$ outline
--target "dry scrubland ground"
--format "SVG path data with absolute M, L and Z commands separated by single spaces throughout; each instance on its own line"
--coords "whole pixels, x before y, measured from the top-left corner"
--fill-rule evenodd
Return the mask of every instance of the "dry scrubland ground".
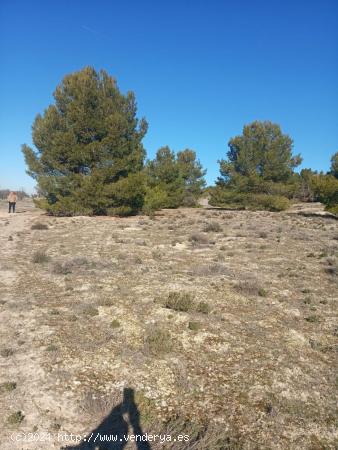
M 336 366 L 338 323 L 336 314 L 338 229 L 336 221 L 329 218 L 300 216 L 296 214 L 195 209 L 163 211 L 154 220 L 144 217 L 118 219 L 103 217 L 52 218 L 44 215 L 28 202 L 20 205 L 16 215 L 8 215 L 2 202 L 0 217 L 1 261 L 0 273 L 1 305 L 0 449 L 52 449 L 62 447 L 58 442 L 16 443 L 9 440 L 10 433 L 20 431 L 89 433 L 120 399 L 123 387 L 134 388 L 143 431 L 158 433 L 183 431 L 191 435 L 199 433 L 199 444 L 174 443 L 172 447 L 152 444 L 152 449 L 165 448 L 223 449 L 228 448 L 261 449 L 329 449 L 337 447 L 336 416 Z M 161 420 L 179 417 L 178 421 L 165 424 Z

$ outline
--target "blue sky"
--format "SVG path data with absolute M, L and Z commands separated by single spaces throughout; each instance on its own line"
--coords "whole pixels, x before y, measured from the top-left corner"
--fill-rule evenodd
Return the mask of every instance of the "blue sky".
M 303 167 L 327 171 L 331 155 L 338 150 L 338 0 L 296 0 L 231 0 L 103 1 L 57 0 L 31 1 L 2 0 L 0 4 L 0 187 L 33 189 L 34 183 L 25 173 L 25 165 L 20 149 L 22 143 L 31 143 L 31 126 L 36 114 L 43 111 L 53 100 L 52 93 L 64 75 L 88 65 L 105 69 L 116 78 L 122 91 L 133 90 L 137 98 L 140 116 L 145 116 L 150 124 L 144 144 L 150 158 L 160 146 L 168 145 L 175 150 L 193 148 L 208 171 L 207 180 L 211 184 L 218 175 L 217 159 L 226 157 L 228 139 L 241 132 L 243 125 L 257 119 L 277 122 L 294 140 L 294 151 L 304 157 Z

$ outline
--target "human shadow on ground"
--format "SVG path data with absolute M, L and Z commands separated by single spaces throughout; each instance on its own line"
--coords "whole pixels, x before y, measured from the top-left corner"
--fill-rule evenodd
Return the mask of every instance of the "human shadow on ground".
M 141 440 L 143 433 L 140 422 L 140 414 L 135 401 L 133 388 L 125 388 L 123 392 L 123 399 L 121 403 L 114 407 L 111 411 L 95 429 L 88 433 L 84 439 L 77 445 L 64 447 L 60 450 L 123 450 L 128 443 L 128 437 L 135 436 L 133 440 L 136 450 L 151 450 L 149 443 Z

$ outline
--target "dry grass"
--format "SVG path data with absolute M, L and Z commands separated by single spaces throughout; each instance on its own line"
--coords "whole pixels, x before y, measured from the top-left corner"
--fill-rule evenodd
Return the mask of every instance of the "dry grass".
M 162 211 L 153 218 L 135 217 L 121 219 L 102 217 L 49 218 L 29 206 L 27 212 L 0 219 L 2 252 L 6 262 L 1 261 L 1 344 L 0 361 L 3 377 L 0 381 L 0 403 L 1 440 L 4 450 L 19 450 L 20 445 L 9 441 L 6 429 L 9 415 L 19 411 L 24 412 L 24 419 L 12 425 L 28 432 L 36 427 L 50 431 L 57 425 L 61 431 L 90 433 L 117 402 L 116 393 L 121 394 L 125 386 L 134 388 L 143 431 L 155 433 L 184 431 L 192 437 L 188 444 L 172 443 L 164 448 L 175 450 L 207 450 L 271 448 L 279 450 L 335 448 L 337 437 L 334 425 L 337 399 L 334 391 L 336 384 L 335 365 L 338 322 L 336 311 L 337 293 L 337 226 L 335 220 L 284 213 L 190 209 Z M 83 400 L 88 393 L 95 393 L 85 415 Z M 30 227 L 37 223 L 49 223 L 42 233 Z M 152 444 L 152 450 L 163 448 L 160 444 Z M 47 449 L 42 443 L 36 450 Z

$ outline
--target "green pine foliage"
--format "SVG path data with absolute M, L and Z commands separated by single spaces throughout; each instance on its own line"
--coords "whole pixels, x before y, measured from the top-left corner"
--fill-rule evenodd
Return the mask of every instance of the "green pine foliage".
M 292 156 L 293 140 L 287 135 L 283 134 L 279 126 L 268 121 L 262 122 L 256 121 L 248 125 L 244 126 L 242 135 L 230 139 L 229 143 L 228 160 L 219 160 L 220 168 L 220 176 L 217 181 L 217 185 L 211 194 L 210 204 L 217 206 L 256 209 L 265 209 L 273 211 L 279 211 L 285 209 L 289 206 L 288 198 L 292 198 L 298 186 L 296 177 L 293 171 L 301 162 L 300 155 Z
M 322 172 L 319 173 L 310 169 L 302 169 L 298 177 L 298 189 L 295 196 L 302 201 L 311 201 L 321 202 L 325 205 L 327 210 L 335 214 L 338 212 L 338 177 L 334 177 L 335 171 L 334 166 L 335 156 L 334 154 L 331 160 L 332 163 L 331 170 L 326 174 Z
M 96 72 L 92 67 L 87 67 L 82 70 L 66 76 L 54 92 L 55 103 L 49 106 L 42 115 L 38 114 L 33 124 L 33 141 L 36 151 L 24 144 L 22 148 L 28 168 L 28 173 L 37 181 L 39 196 L 38 205 L 54 215 L 99 215 L 112 214 L 125 215 L 134 214 L 142 208 L 144 200 L 145 190 L 143 167 L 145 155 L 142 140 L 147 130 L 147 124 L 144 119 L 138 120 L 136 116 L 137 109 L 134 95 L 131 91 L 125 95 L 121 94 L 114 79 L 104 71 Z
M 319 201 L 325 204 L 327 210 L 337 215 L 338 209 L 338 179 L 331 174 L 315 173 L 312 172 L 308 179 L 309 188 L 311 191 L 314 201 Z
M 147 210 L 154 208 L 176 208 L 180 206 L 196 206 L 205 184 L 204 176 L 206 172 L 202 167 L 201 163 L 196 159 L 196 154 L 193 150 L 187 149 L 176 154 L 167 146 L 159 149 L 154 160 L 148 161 L 145 170 L 147 178 L 148 190 L 145 200 L 145 205 Z
M 337 152 L 332 156 L 331 161 L 331 167 L 330 174 L 336 178 L 338 179 L 338 152 Z

